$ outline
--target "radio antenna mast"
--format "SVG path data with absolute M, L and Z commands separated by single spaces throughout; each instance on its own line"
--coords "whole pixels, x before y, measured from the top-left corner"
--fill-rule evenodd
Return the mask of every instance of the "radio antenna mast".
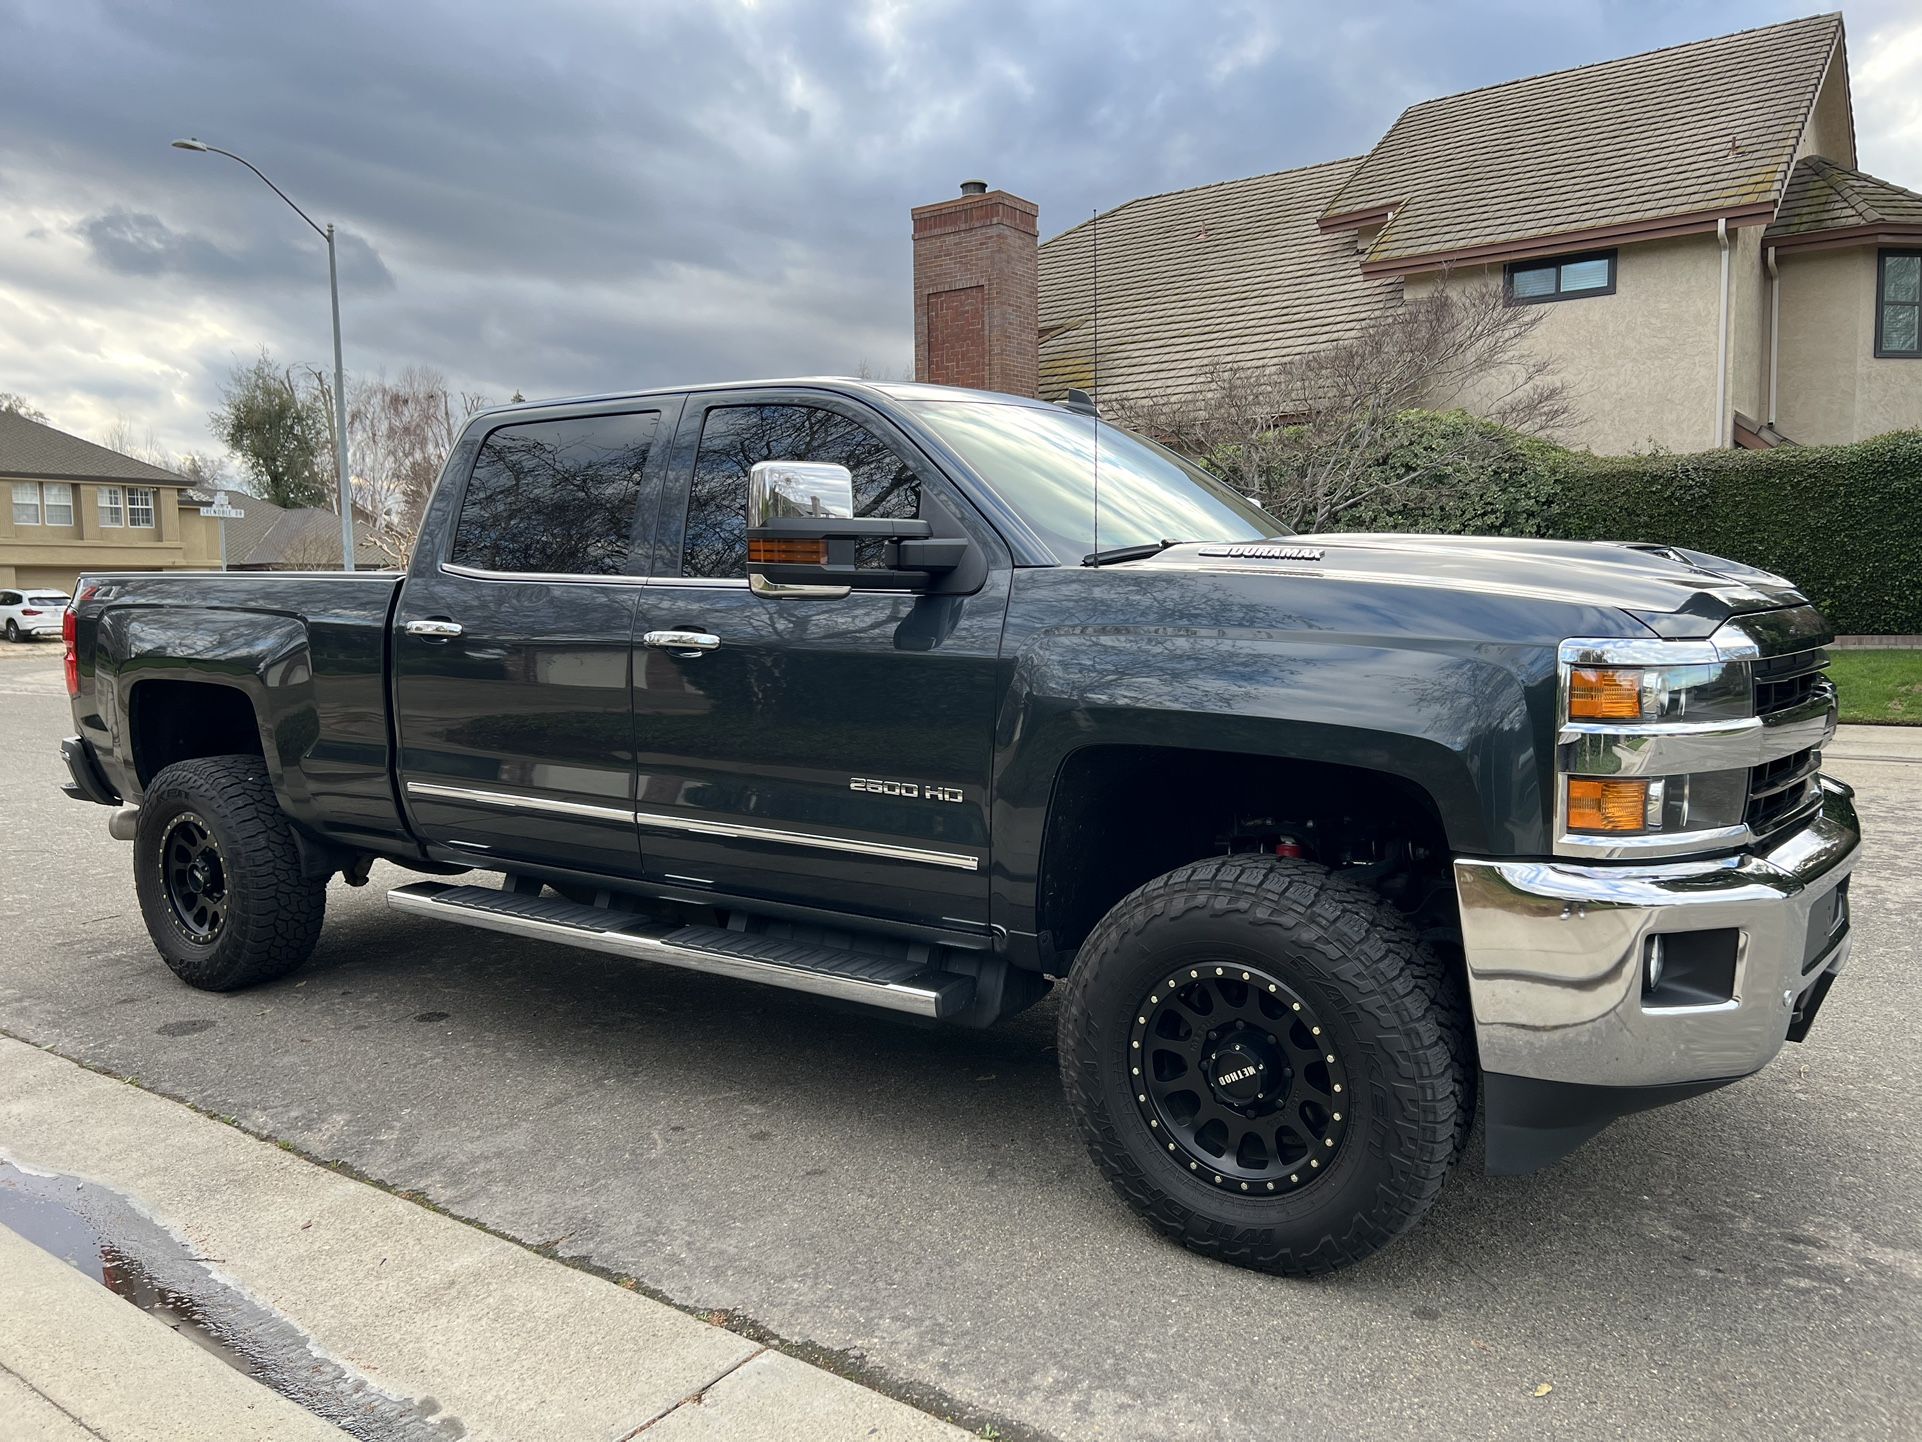
M 1099 389 L 1098 357 L 1099 333 L 1099 212 L 1098 207 L 1091 212 L 1091 246 L 1092 252 L 1091 275 L 1091 368 L 1090 389 L 1098 399 Z M 1090 559 L 1097 564 L 1100 551 L 1099 528 L 1099 470 L 1100 420 L 1097 407 L 1091 403 L 1090 410 L 1093 442 L 1092 493 L 1092 544 Z

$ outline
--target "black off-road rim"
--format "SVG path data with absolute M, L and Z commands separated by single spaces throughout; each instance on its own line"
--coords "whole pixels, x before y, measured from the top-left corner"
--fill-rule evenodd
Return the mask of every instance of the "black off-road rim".
M 1342 1151 L 1349 1095 L 1338 1047 L 1304 999 L 1277 976 L 1255 968 L 1212 964 L 1174 970 L 1139 1003 L 1129 1037 L 1130 1083 L 1141 1119 L 1165 1151 L 1197 1178 L 1226 1191 L 1266 1196 L 1298 1192 L 1327 1174 Z
M 163 836 L 160 849 L 161 875 L 175 926 L 190 940 L 201 945 L 211 944 L 222 931 L 229 899 L 224 863 L 218 844 L 205 820 L 190 811 L 173 818 Z

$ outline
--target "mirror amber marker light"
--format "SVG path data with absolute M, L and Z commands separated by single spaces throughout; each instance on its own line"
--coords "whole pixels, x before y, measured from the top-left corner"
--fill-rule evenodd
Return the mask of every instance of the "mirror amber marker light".
M 825 565 L 828 560 L 826 540 L 801 538 L 760 538 L 750 537 L 748 541 L 748 560 L 750 564 L 808 564 Z

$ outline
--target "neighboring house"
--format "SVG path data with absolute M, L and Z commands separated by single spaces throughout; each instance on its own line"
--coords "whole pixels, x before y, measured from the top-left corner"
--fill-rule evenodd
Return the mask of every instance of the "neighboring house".
M 241 518 L 222 520 L 202 514 L 213 503 L 216 493 L 211 487 L 196 486 L 180 495 L 183 513 L 190 510 L 207 529 L 217 566 L 223 553 L 227 570 L 338 570 L 341 549 L 339 513 L 325 508 L 284 508 L 266 500 L 237 491 L 225 491 L 230 506 L 243 512 Z M 392 565 L 390 559 L 367 539 L 369 518 L 356 506 L 355 556 L 357 569 L 378 569 Z
M 1563 440 L 1601 452 L 1843 442 L 1922 423 L 1922 195 L 1858 172 L 1842 16 L 1827 14 L 1412 105 L 1366 156 L 1133 200 L 1038 245 L 1033 204 L 970 181 L 959 198 L 914 210 L 917 377 L 1060 397 L 1077 387 L 1117 402 L 1179 396 L 1216 364 L 1268 364 L 1329 342 L 1438 284 L 1500 283 L 1514 302 L 1543 308 L 1528 345 L 1553 359 L 1578 411 Z M 1475 385 L 1433 403 L 1476 405 Z M 1099 251 L 1099 375 L 1095 357 L 1096 241 Z
M 208 569 L 218 564 L 196 512 L 184 524 L 178 497 L 189 481 L 184 477 L 11 412 L 0 412 L 0 487 L 6 488 L 10 504 L 0 515 L 0 586 L 70 590 L 82 571 Z

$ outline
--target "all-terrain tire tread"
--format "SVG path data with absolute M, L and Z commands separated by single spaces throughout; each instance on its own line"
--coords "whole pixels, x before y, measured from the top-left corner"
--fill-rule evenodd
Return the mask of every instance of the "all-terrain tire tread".
M 1365 886 L 1307 861 L 1263 856 L 1232 856 L 1191 863 L 1146 883 L 1117 904 L 1092 930 L 1066 980 L 1060 1022 L 1060 1062 L 1067 1096 L 1094 1160 L 1122 1198 L 1162 1234 L 1197 1251 L 1246 1267 L 1296 1275 L 1320 1275 L 1368 1256 L 1415 1222 L 1433 1202 L 1466 1142 L 1472 1111 L 1472 1071 L 1467 1012 L 1459 977 L 1393 906 Z M 1390 1053 L 1394 1166 L 1391 1184 L 1379 1187 L 1372 1205 L 1302 1246 L 1269 1226 L 1239 1224 L 1200 1211 L 1173 1187 L 1147 1174 L 1122 1141 L 1104 1100 L 1102 1054 L 1120 1043 L 1100 1032 L 1098 1010 L 1089 1005 L 1120 945 L 1152 922 L 1194 908 L 1242 914 L 1257 925 L 1283 927 L 1292 946 L 1313 951 L 1353 1008 L 1400 1041 Z
M 178 799 L 215 826 L 233 897 L 222 931 L 212 947 L 198 945 L 177 933 L 150 848 L 136 842 L 137 887 L 152 937 L 169 967 L 187 983 L 204 990 L 229 991 L 286 976 L 305 963 L 317 943 L 324 918 L 326 881 L 306 876 L 290 825 L 276 797 L 263 760 L 255 755 L 228 755 L 192 759 L 167 765 L 144 791 L 142 817 L 157 816 L 165 823 L 164 807 Z

